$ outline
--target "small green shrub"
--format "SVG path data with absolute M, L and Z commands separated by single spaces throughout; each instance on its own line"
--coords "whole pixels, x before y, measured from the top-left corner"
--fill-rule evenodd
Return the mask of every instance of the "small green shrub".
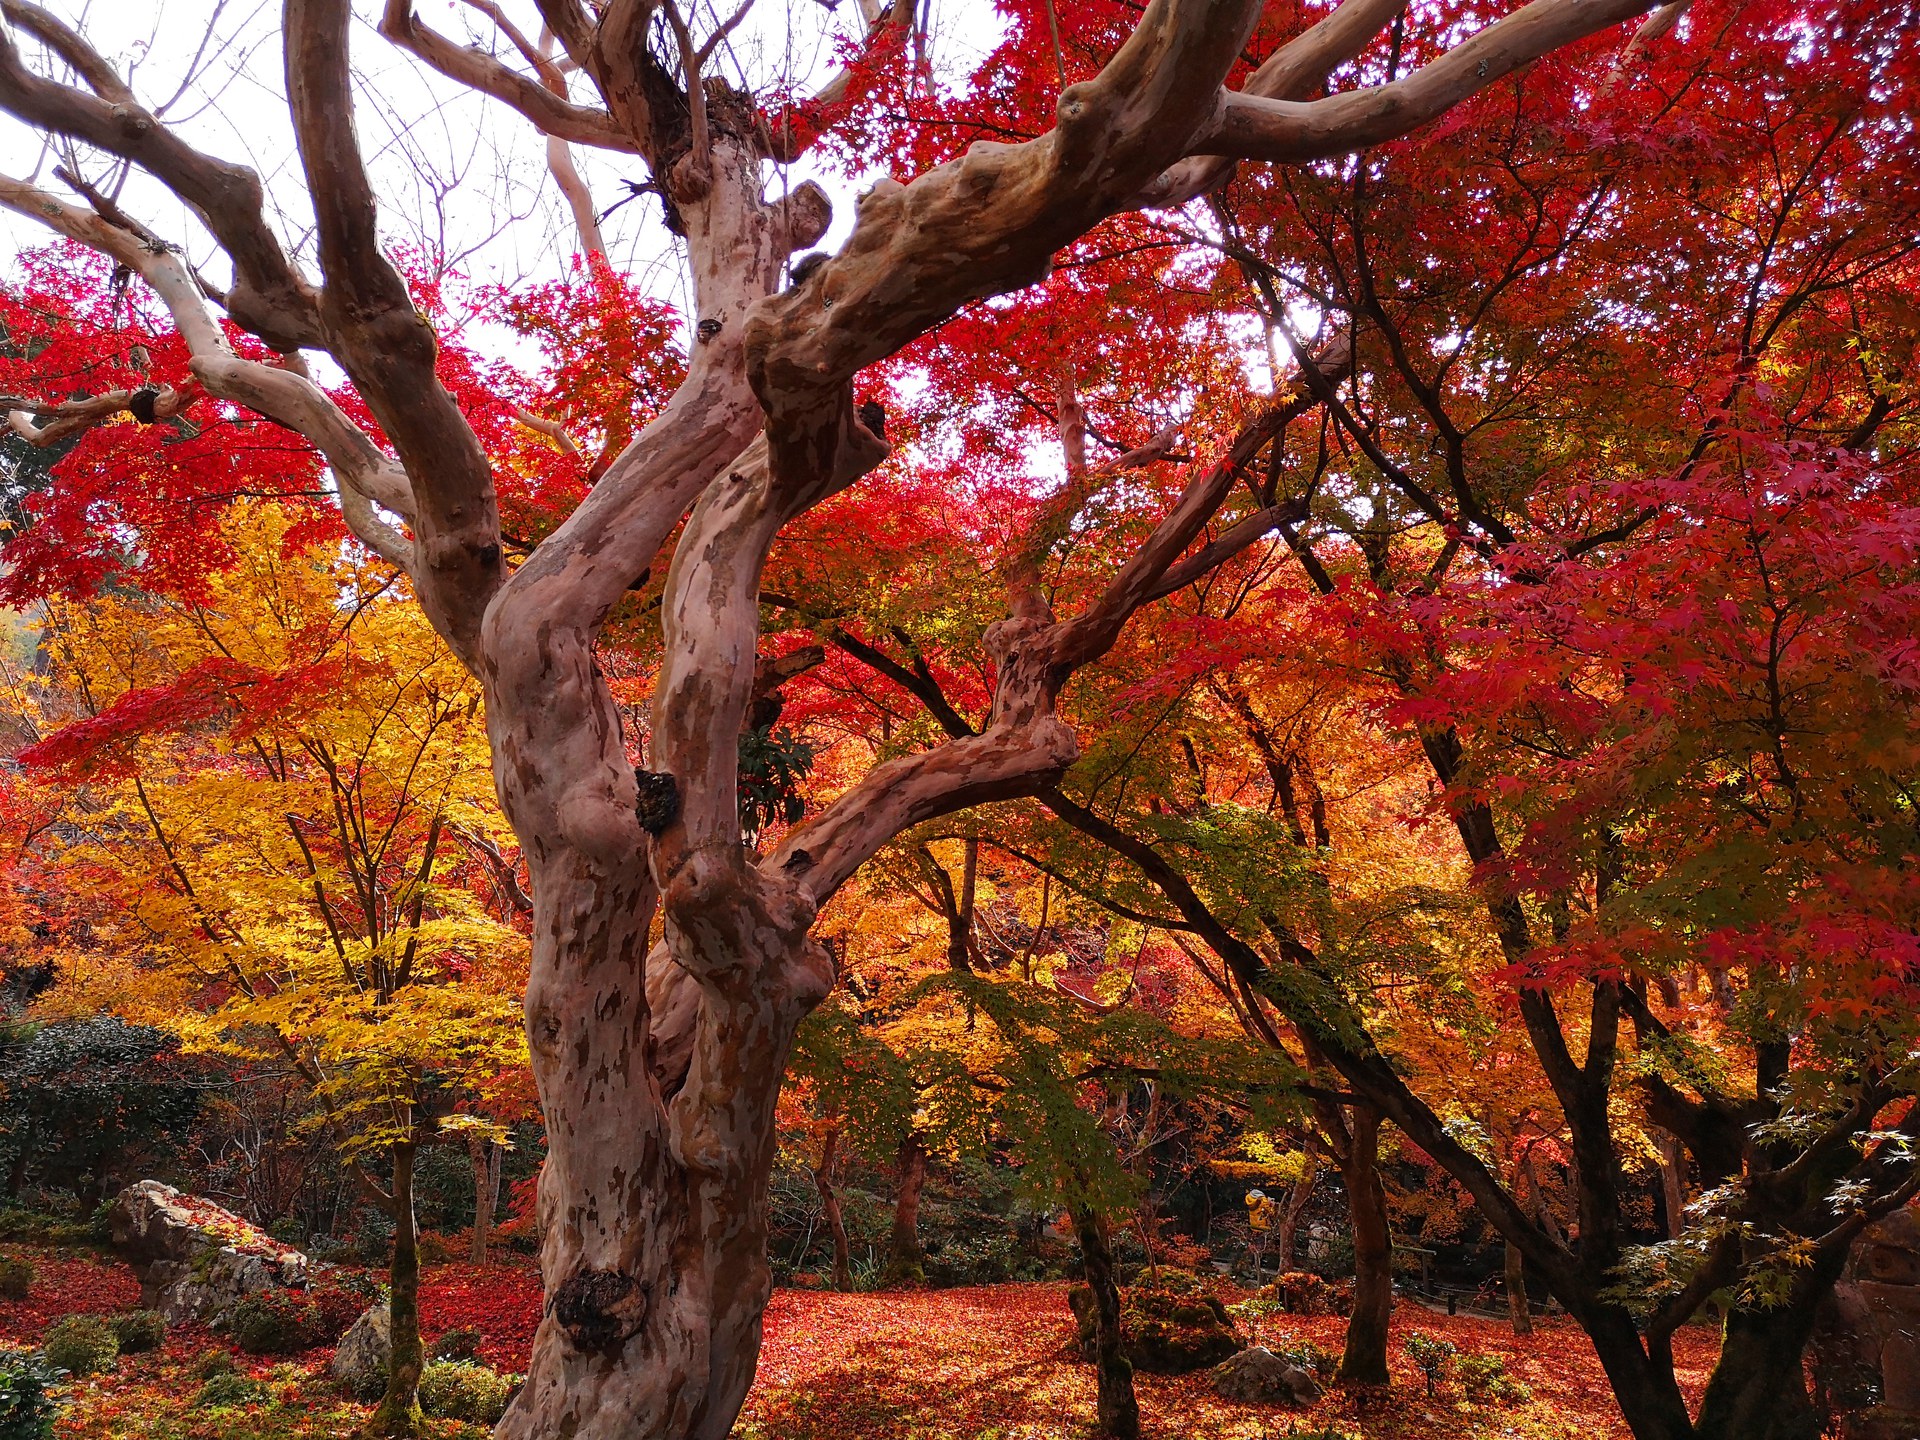
M 113 1368 L 119 1352 L 119 1344 L 109 1320 L 98 1316 L 70 1315 L 55 1323 L 47 1332 L 43 1347 L 48 1363 L 76 1377 L 109 1371 Z
M 1452 1342 L 1431 1336 L 1419 1331 L 1408 1333 L 1403 1343 L 1404 1350 L 1424 1376 L 1428 1395 L 1433 1397 L 1438 1383 L 1451 1363 L 1458 1356 L 1458 1349 Z
M 489 1427 L 499 1422 L 522 1377 L 497 1372 L 477 1363 L 458 1361 L 438 1361 L 423 1368 L 419 1385 L 419 1400 L 423 1413 L 433 1417 L 460 1420 Z
M 35 1277 L 34 1265 L 22 1258 L 10 1257 L 0 1257 L 0 1297 L 16 1301 L 25 1300 Z
M 1471 1398 L 1504 1404 L 1523 1403 L 1532 1397 L 1529 1387 L 1507 1375 L 1504 1360 L 1496 1355 L 1462 1355 L 1455 1361 L 1454 1372 L 1466 1394 Z
M 62 1377 L 60 1370 L 38 1353 L 22 1349 L 0 1350 L 0 1440 L 49 1440 L 60 1404 L 48 1392 Z
M 269 1290 L 249 1297 L 234 1308 L 228 1323 L 228 1330 L 234 1341 L 247 1353 L 262 1355 L 293 1353 L 319 1343 L 314 1338 L 319 1319 L 315 1306 L 305 1295 L 295 1292 Z
M 469 1361 L 475 1359 L 483 1336 L 479 1330 L 468 1327 L 459 1327 L 447 1331 L 436 1340 L 428 1351 L 428 1359 L 432 1361 Z
M 145 1353 L 159 1350 L 164 1344 L 167 1332 L 166 1322 L 159 1312 L 151 1310 L 138 1310 L 114 1317 L 110 1323 L 121 1354 Z
M 1302 1340 L 1292 1344 L 1277 1344 L 1270 1347 L 1278 1357 L 1307 1371 L 1323 1382 L 1331 1378 L 1338 1371 L 1340 1356 L 1333 1351 L 1309 1341 Z
M 237 1369 L 237 1363 L 231 1353 L 222 1349 L 211 1349 L 201 1354 L 192 1366 L 191 1373 L 195 1379 L 206 1380 L 222 1374 L 234 1373 Z
M 193 1408 L 204 1409 L 236 1407 L 265 1402 L 268 1396 L 266 1387 L 258 1381 L 234 1369 L 211 1376 L 201 1385 L 192 1402 Z

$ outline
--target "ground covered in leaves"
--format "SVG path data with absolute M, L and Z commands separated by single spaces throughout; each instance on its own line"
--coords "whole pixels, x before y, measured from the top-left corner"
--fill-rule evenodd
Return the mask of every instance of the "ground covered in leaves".
M 741 1440 L 1084 1440 L 1093 1410 L 1094 1376 L 1072 1351 L 1073 1324 L 1063 1284 L 1016 1284 L 941 1291 L 895 1291 L 845 1295 L 803 1290 L 778 1291 L 769 1311 L 759 1377 L 737 1434 Z M 1281 1440 L 1290 1435 L 1376 1440 L 1594 1440 L 1626 1435 L 1591 1350 L 1570 1322 L 1546 1319 L 1529 1339 L 1516 1339 L 1503 1322 L 1442 1315 L 1406 1304 L 1395 1316 L 1394 1387 L 1380 1394 L 1333 1389 L 1310 1411 L 1232 1404 L 1213 1396 L 1204 1377 L 1137 1377 L 1149 1440 Z M 235 1356 L 243 1371 L 263 1382 L 264 1397 L 244 1407 L 195 1404 L 208 1354 L 230 1348 L 200 1327 L 177 1326 L 159 1353 L 122 1357 L 116 1371 L 71 1385 L 60 1440 L 98 1440 L 139 1434 L 161 1440 L 312 1440 L 349 1434 L 366 1412 L 326 1382 L 327 1351 L 271 1359 Z M 446 1265 L 427 1271 L 422 1314 L 429 1341 L 450 1328 L 473 1327 L 484 1336 L 479 1357 L 497 1368 L 522 1371 L 541 1308 L 537 1275 L 528 1263 L 493 1266 Z M 0 1340 L 34 1345 L 52 1322 L 67 1314 L 114 1314 L 138 1305 L 138 1287 L 127 1267 L 89 1255 L 33 1250 L 36 1281 L 26 1301 L 0 1301 Z M 1432 1396 L 1401 1345 L 1415 1330 L 1452 1342 L 1463 1356 L 1498 1356 L 1518 1388 L 1501 1399 L 1470 1399 L 1450 1375 Z M 1337 1349 L 1344 1323 L 1337 1318 L 1278 1316 L 1259 1321 L 1258 1341 L 1280 1348 L 1311 1344 Z M 1713 1330 L 1694 1326 L 1676 1340 L 1680 1367 L 1691 1394 L 1703 1384 L 1717 1344 Z M 443 1420 L 431 1432 L 441 1440 L 473 1440 L 479 1429 Z

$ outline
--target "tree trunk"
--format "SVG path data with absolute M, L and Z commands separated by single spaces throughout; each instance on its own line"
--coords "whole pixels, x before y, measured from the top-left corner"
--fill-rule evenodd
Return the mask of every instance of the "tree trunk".
M 1300 1178 L 1293 1183 L 1283 1210 L 1277 1234 L 1278 1266 L 1280 1273 L 1284 1274 L 1297 1269 L 1297 1237 L 1300 1218 L 1313 1193 L 1316 1176 L 1310 1160 Z
M 1513 1333 L 1518 1337 L 1533 1334 L 1530 1307 L 1527 1295 L 1524 1260 L 1521 1250 L 1509 1240 L 1505 1245 L 1504 1264 L 1504 1279 Z
M 1679 1239 L 1685 1227 L 1687 1161 L 1686 1151 L 1679 1137 L 1667 1132 L 1660 1132 L 1659 1145 L 1663 1200 L 1666 1212 L 1667 1233 L 1670 1239 Z
M 917 1135 L 910 1133 L 901 1140 L 898 1152 L 896 1203 L 890 1240 L 889 1256 L 884 1275 L 884 1284 L 925 1284 L 924 1255 L 918 1238 L 917 1220 L 928 1160 L 927 1151 Z
M 1844 1266 L 1848 1246 L 1829 1247 L 1808 1267 L 1798 1273 L 1789 1301 L 1773 1309 L 1732 1309 L 1726 1316 L 1720 1355 L 1701 1400 L 1694 1440 L 1817 1440 L 1823 1431 L 1805 1384 L 1805 1351 L 1814 1326 L 1820 1301 L 1830 1293 Z
M 1379 1113 L 1369 1108 L 1356 1105 L 1349 1110 L 1351 1140 L 1339 1158 L 1349 1200 L 1355 1263 L 1354 1303 L 1337 1378 L 1348 1383 L 1383 1385 L 1390 1383 L 1387 1352 L 1392 1303 L 1391 1242 L 1384 1188 L 1377 1169 Z
M 1097 1433 L 1113 1440 L 1138 1440 L 1141 1422 L 1133 1384 L 1133 1367 L 1124 1352 L 1120 1298 L 1104 1219 L 1095 1211 L 1083 1208 L 1075 1211 L 1074 1220 L 1094 1309 L 1097 1382 Z
M 832 1286 L 836 1291 L 845 1292 L 852 1290 L 849 1243 L 841 1205 L 831 1174 L 836 1156 L 838 1129 L 828 1130 L 823 1146 L 821 1163 L 813 1174 L 832 1242 Z
M 527 1001 L 529 1047 L 549 1144 L 537 1191 L 547 1305 L 534 1339 L 527 1381 L 496 1431 L 499 1440 L 726 1440 L 752 1381 L 771 1282 L 766 1252 L 777 1099 L 796 1027 L 832 984 L 831 958 L 805 939 L 805 920 L 749 893 L 740 852 L 706 852 L 681 864 L 669 893 L 666 939 L 648 952 L 655 891 L 638 844 L 597 866 L 574 852 L 534 856 L 535 948 Z
M 478 1266 L 486 1262 L 494 1212 L 497 1206 L 501 1168 L 500 1151 L 490 1139 L 476 1132 L 469 1132 L 467 1143 L 475 1190 L 475 1210 L 470 1243 L 470 1262 Z
M 414 1437 L 423 1423 L 417 1393 L 424 1360 L 419 1317 L 419 1261 L 413 1191 L 415 1143 L 408 1141 L 392 1145 L 392 1213 L 394 1231 L 389 1280 L 389 1307 L 392 1346 L 386 1392 L 368 1422 L 368 1433 L 384 1437 Z

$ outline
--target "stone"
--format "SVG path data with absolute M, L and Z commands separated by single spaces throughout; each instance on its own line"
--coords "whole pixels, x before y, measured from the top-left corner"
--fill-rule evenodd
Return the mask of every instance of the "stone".
M 374 1398 L 384 1391 L 392 1354 L 391 1317 L 386 1303 L 379 1303 L 368 1308 L 343 1335 L 330 1362 L 330 1373 L 360 1398 Z
M 1266 1347 L 1251 1347 L 1235 1354 L 1214 1368 L 1211 1374 L 1212 1389 L 1223 1398 L 1246 1403 L 1303 1407 L 1313 1405 L 1321 1397 L 1321 1387 L 1307 1370 L 1286 1360 Z
M 1846 1419 L 1841 1431 L 1850 1436 L 1920 1436 L 1907 1417 L 1920 1412 L 1920 1215 L 1901 1209 L 1868 1228 L 1855 1243 L 1842 1276 L 1821 1308 L 1811 1346 L 1816 1391 L 1833 1416 Z
M 142 1307 L 159 1311 L 168 1322 L 199 1322 L 221 1329 L 235 1306 L 249 1296 L 277 1288 L 305 1289 L 310 1267 L 307 1257 L 223 1208 L 156 1181 L 144 1180 L 127 1187 L 114 1201 L 109 1213 L 109 1232 L 114 1249 L 134 1268 L 142 1287 Z

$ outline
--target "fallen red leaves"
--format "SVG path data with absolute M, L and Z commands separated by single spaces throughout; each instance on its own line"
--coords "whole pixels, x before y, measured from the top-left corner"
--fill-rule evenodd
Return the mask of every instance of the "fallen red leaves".
M 1093 1407 L 1093 1372 L 1075 1356 L 1064 1284 L 1014 1284 L 943 1291 L 899 1291 L 846 1295 L 815 1291 L 780 1290 L 769 1307 L 758 1377 L 743 1417 L 741 1435 L 781 1440 L 973 1440 L 996 1432 L 1006 1440 L 1063 1440 L 1084 1435 Z M 1457 1440 L 1464 1435 L 1498 1435 L 1516 1440 L 1613 1440 L 1626 1434 L 1597 1361 L 1579 1330 L 1564 1320 L 1541 1320 L 1532 1338 L 1515 1338 L 1504 1323 L 1442 1315 L 1404 1303 L 1395 1313 L 1394 1387 L 1384 1394 L 1333 1390 L 1311 1411 L 1291 1412 L 1224 1402 L 1211 1393 L 1205 1375 L 1136 1378 L 1149 1439 L 1264 1440 L 1296 1422 L 1304 1429 L 1328 1425 L 1374 1440 Z M 422 1321 L 428 1341 L 455 1327 L 472 1327 L 482 1334 L 481 1359 L 497 1368 L 524 1371 L 541 1310 L 540 1277 L 531 1263 L 433 1266 L 422 1279 Z M 139 1287 L 126 1265 L 34 1251 L 37 1278 L 28 1301 L 0 1303 L 0 1339 L 34 1342 L 63 1314 L 120 1312 L 138 1306 Z M 1453 1342 L 1465 1354 L 1500 1355 L 1510 1377 L 1533 1390 L 1532 1401 L 1498 1408 L 1472 1407 L 1451 1391 L 1431 1400 L 1400 1346 L 1414 1328 Z M 1277 1346 L 1311 1343 L 1337 1350 L 1345 1322 L 1338 1318 L 1279 1315 L 1261 1322 L 1259 1340 Z M 1696 1400 L 1718 1346 L 1711 1327 L 1687 1327 L 1675 1340 L 1683 1387 Z M 176 1327 L 166 1349 L 181 1358 L 197 1352 L 212 1339 L 200 1327 Z M 138 1365 L 121 1382 L 139 1383 Z

